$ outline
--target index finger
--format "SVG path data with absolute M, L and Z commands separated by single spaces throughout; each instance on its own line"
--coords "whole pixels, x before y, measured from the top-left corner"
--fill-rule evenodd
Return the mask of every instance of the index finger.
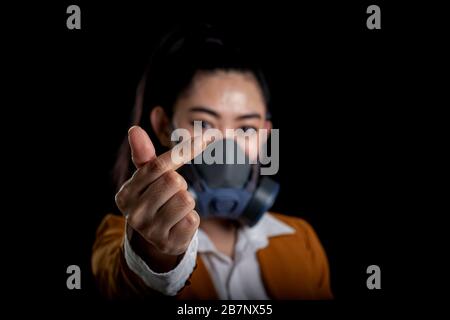
M 199 135 L 176 145 L 175 147 L 152 160 L 146 165 L 139 170 L 138 175 L 146 175 L 145 179 L 151 182 L 157 179 L 165 173 L 171 170 L 176 170 L 183 165 L 193 159 L 204 151 L 207 146 L 212 142 L 211 138 L 204 135 Z

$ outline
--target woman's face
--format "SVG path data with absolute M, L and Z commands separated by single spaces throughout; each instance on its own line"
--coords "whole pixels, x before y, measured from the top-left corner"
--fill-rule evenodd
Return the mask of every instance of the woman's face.
M 194 136 L 194 121 L 201 121 L 201 125 L 204 132 L 208 129 L 218 129 L 222 134 L 223 138 L 235 138 L 250 158 L 254 158 L 265 139 L 258 139 L 258 133 L 260 129 L 271 129 L 271 122 L 266 119 L 266 106 L 258 82 L 251 73 L 231 71 L 216 71 L 214 72 L 199 72 L 195 75 L 191 87 L 176 102 L 171 123 L 175 128 L 185 128 Z M 160 115 L 152 115 L 152 122 L 155 130 L 155 122 L 164 117 Z M 233 137 L 230 131 L 225 129 L 242 129 L 234 132 Z M 160 107 L 158 111 L 152 111 L 160 114 L 164 111 Z M 163 135 L 158 134 L 160 140 L 166 140 Z M 161 141 L 164 145 L 171 144 L 167 141 Z M 166 126 L 171 124 L 166 119 Z M 156 125 L 156 129 L 163 127 Z

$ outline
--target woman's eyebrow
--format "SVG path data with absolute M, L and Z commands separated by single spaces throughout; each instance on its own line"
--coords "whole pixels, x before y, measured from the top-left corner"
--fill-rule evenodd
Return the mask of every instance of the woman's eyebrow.
M 260 119 L 263 117 L 258 113 L 249 113 L 251 114 L 247 114 L 236 117 L 236 120 L 242 120 L 255 118 Z
M 193 112 L 201 112 L 206 113 L 214 117 L 219 119 L 221 118 L 220 115 L 216 112 L 208 108 L 204 107 L 193 107 L 188 111 Z
M 188 110 L 191 112 L 199 112 L 206 113 L 218 119 L 222 118 L 221 117 L 220 114 L 206 107 L 203 107 L 199 106 L 197 107 L 193 107 Z M 248 113 L 250 114 L 246 114 L 238 116 L 234 119 L 239 120 L 243 120 L 257 118 L 257 119 L 261 119 L 263 117 L 258 113 Z

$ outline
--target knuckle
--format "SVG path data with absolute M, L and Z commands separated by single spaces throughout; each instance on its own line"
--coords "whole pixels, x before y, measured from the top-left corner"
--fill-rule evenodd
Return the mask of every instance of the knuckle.
M 137 229 L 143 229 L 146 224 L 145 218 L 143 217 L 147 216 L 145 214 L 147 210 L 146 206 L 142 204 L 136 206 L 133 210 L 131 210 L 127 218 L 130 225 Z
M 199 216 L 196 211 L 191 211 L 190 213 L 185 216 L 186 224 L 187 222 L 188 226 L 195 228 L 199 226 L 200 220 Z
M 165 186 L 170 187 L 176 187 L 180 185 L 180 178 L 174 171 L 170 171 L 163 175 L 164 179 L 164 182 Z
M 187 190 L 188 187 L 187 184 L 186 180 L 178 173 L 175 171 L 173 171 L 174 174 L 176 178 L 177 182 L 177 187 L 181 189 L 182 190 Z
M 155 246 L 160 252 L 167 254 L 171 251 L 171 247 L 169 243 L 165 239 L 159 238 L 156 239 L 155 238 L 153 242 Z
M 186 207 L 193 207 L 195 204 L 195 202 L 192 196 L 188 191 L 184 190 L 183 190 L 178 193 L 178 197 L 180 204 Z
M 166 253 L 174 255 L 183 253 L 184 252 L 185 252 L 188 246 L 189 245 L 186 245 L 185 241 L 181 242 L 182 241 L 176 241 L 176 240 L 172 238 L 171 240 L 170 238 L 166 241 L 165 246 L 166 244 L 165 250 L 166 248 Z M 188 244 L 190 243 L 189 241 Z
M 115 196 L 115 202 L 117 206 L 121 211 L 125 210 L 126 204 L 125 196 L 123 190 L 120 190 Z
M 115 196 L 115 202 L 119 209 L 124 210 L 128 205 L 129 199 L 131 195 L 130 186 L 130 180 L 123 184 Z
M 135 170 L 135 172 L 133 174 L 132 178 L 137 179 L 148 174 L 150 172 L 150 168 L 151 162 Z
M 159 239 L 155 232 L 155 231 L 151 226 L 147 226 L 144 232 L 146 236 L 147 239 L 151 242 L 155 244 L 155 247 Z
M 159 158 L 155 158 L 149 165 L 149 170 L 152 172 L 163 172 L 166 170 L 167 166 L 165 162 Z
M 188 188 L 187 182 L 186 181 L 180 174 L 176 173 L 178 175 L 180 182 L 180 188 L 183 190 L 187 190 Z

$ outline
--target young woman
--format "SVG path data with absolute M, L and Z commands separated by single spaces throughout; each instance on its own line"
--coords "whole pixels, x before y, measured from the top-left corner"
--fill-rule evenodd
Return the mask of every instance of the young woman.
M 267 211 L 276 194 L 276 184 L 259 175 L 259 165 L 242 166 L 223 164 L 178 164 L 173 161 L 170 151 L 157 155 L 154 149 L 169 149 L 175 147 L 170 135 L 174 129 L 183 129 L 194 135 L 194 124 L 201 124 L 202 130 L 217 129 L 227 141 L 235 138 L 227 136 L 227 129 L 237 129 L 246 136 L 247 145 L 234 144 L 233 148 L 241 150 L 247 159 L 264 145 L 257 133 L 272 126 L 269 117 L 269 92 L 262 72 L 249 57 L 222 35 L 207 26 L 180 29 L 173 32 L 163 40 L 153 56 L 150 64 L 138 88 L 133 122 L 115 165 L 119 189 L 115 201 L 122 215 L 107 215 L 99 226 L 92 256 L 92 269 L 101 292 L 109 298 L 172 296 L 181 299 L 331 299 L 329 269 L 326 255 L 313 229 L 304 220 Z M 203 150 L 208 142 L 200 137 L 192 141 Z

